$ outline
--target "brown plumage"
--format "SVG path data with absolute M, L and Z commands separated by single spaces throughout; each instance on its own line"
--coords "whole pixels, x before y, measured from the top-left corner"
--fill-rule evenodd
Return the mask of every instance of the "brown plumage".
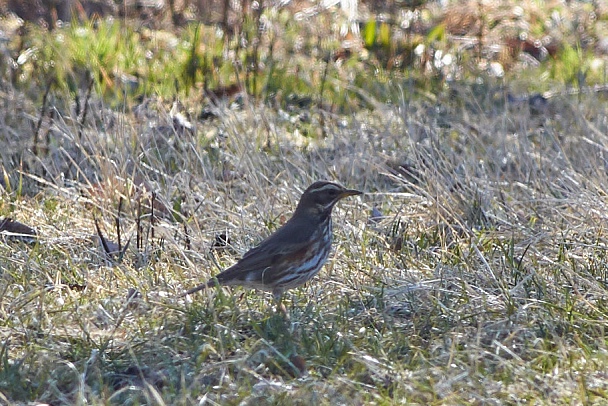
M 307 188 L 302 195 L 293 216 L 281 227 L 257 246 L 249 251 L 234 265 L 207 282 L 189 290 L 182 295 L 187 295 L 218 284 L 224 286 L 238 285 L 272 292 L 278 300 L 284 291 L 302 285 L 317 274 L 329 256 L 332 240 L 332 226 L 331 217 L 332 209 L 339 200 L 348 196 L 363 194 L 357 190 L 347 189 L 335 183 L 323 181 L 317 181 Z

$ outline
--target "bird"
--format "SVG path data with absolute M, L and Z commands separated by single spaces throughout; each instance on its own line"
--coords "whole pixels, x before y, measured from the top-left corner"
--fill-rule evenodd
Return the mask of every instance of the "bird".
M 235 264 L 204 283 L 185 292 L 181 296 L 189 295 L 204 289 L 218 286 L 238 286 L 271 292 L 283 313 L 287 313 L 281 301 L 284 292 L 304 284 L 317 274 L 328 259 L 332 243 L 332 211 L 337 202 L 346 197 L 363 194 L 363 192 L 353 189 L 348 189 L 336 183 L 325 181 L 316 181 L 304 191 L 292 216 L 288 221 L 258 245 L 244 254 Z

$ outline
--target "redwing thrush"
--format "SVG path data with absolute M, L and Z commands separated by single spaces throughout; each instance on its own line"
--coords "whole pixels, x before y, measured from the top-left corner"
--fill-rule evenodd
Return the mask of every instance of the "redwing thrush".
M 301 285 L 315 276 L 327 260 L 330 252 L 332 240 L 332 222 L 331 217 L 332 209 L 339 200 L 348 196 L 363 194 L 357 190 L 347 189 L 335 183 L 323 181 L 317 181 L 307 188 L 302 195 L 293 216 L 281 227 L 257 246 L 249 251 L 234 265 L 222 272 L 207 282 L 191 289 L 181 296 L 184 296 L 218 284 L 223 286 L 238 285 L 272 292 L 279 302 L 283 292 Z

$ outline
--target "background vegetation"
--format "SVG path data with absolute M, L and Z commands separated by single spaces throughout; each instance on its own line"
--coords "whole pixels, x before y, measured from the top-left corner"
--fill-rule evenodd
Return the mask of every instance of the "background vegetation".
M 112 404 L 602 404 L 608 393 L 606 315 L 608 273 L 606 221 L 608 121 L 605 100 L 608 11 L 602 2 L 362 2 L 355 18 L 344 8 L 295 1 L 281 6 L 267 3 L 171 2 L 163 6 L 95 1 L 45 3 L 4 1 L 0 37 L 0 189 L 0 404 Z M 332 179 L 367 194 L 341 202 L 334 215 L 335 245 L 330 263 L 309 285 L 286 294 L 289 320 L 276 313 L 267 294 L 235 288 L 210 290 L 186 299 L 177 295 L 222 270 L 289 218 L 302 191 L 316 179 Z

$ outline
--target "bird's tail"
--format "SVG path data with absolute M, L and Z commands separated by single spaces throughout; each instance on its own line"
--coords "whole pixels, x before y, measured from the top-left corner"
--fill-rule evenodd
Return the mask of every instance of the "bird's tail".
M 183 297 L 192 294 L 210 287 L 213 287 L 217 285 L 217 280 L 215 279 L 211 279 L 211 280 L 207 282 L 190 289 L 184 293 L 179 296 L 179 297 Z

